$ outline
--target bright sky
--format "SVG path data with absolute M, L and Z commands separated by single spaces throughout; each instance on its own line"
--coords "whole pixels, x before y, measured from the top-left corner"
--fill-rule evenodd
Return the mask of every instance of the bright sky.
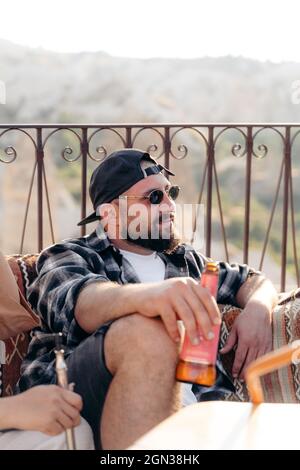
M 274 61 L 289 60 L 300 61 L 299 42 L 300 3 L 296 0 L 273 1 L 269 0 L 82 0 L 3 0 L 0 7 L 0 38 L 10 40 L 16 43 L 63 52 L 94 51 L 101 50 L 117 56 L 138 57 L 192 57 L 232 55 L 241 55 L 262 60 L 268 59 Z

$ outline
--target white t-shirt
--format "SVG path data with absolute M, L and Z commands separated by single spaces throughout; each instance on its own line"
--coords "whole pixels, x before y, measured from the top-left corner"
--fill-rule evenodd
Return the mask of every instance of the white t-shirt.
M 161 258 L 154 252 L 148 255 L 142 255 L 131 252 L 124 250 L 120 250 L 123 256 L 127 259 L 134 269 L 139 279 L 143 283 L 156 282 L 163 281 L 165 277 L 165 264 Z

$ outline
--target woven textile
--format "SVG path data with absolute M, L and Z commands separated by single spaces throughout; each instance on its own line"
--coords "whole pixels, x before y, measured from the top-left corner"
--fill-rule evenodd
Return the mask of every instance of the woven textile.
M 273 349 L 277 349 L 294 341 L 300 339 L 300 289 L 299 289 L 291 295 L 283 294 L 280 304 L 274 309 L 273 316 Z M 264 401 L 274 403 L 300 403 L 300 365 L 291 364 L 290 366 L 282 368 L 261 378 L 264 395 Z M 241 310 L 235 307 L 224 305 L 220 307 L 222 313 L 223 319 L 221 331 L 221 347 L 223 347 L 234 322 Z M 227 395 L 226 400 L 233 401 L 249 401 L 249 397 L 247 388 L 244 382 L 235 379 L 234 382 L 236 389 L 236 393 Z M 231 372 L 234 356 L 232 352 L 224 356 L 223 363 L 227 371 Z
M 19 378 L 21 363 L 27 353 L 27 351 L 30 339 L 30 333 L 25 332 L 4 341 L 5 359 L 5 364 L 0 365 L 0 396 L 7 396 L 13 394 L 13 390 Z M 13 255 L 6 257 L 13 272 L 19 287 L 23 295 L 26 297 L 27 288 L 36 276 L 35 263 L 38 255 Z

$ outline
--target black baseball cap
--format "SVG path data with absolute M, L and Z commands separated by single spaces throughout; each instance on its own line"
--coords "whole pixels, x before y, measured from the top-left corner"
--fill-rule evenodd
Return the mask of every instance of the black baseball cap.
M 172 172 L 160 164 L 147 152 L 140 150 L 127 148 L 114 152 L 102 161 L 93 172 L 91 177 L 89 189 L 90 198 L 92 202 L 95 211 L 87 217 L 81 220 L 77 225 L 80 226 L 99 220 L 99 216 L 96 214 L 96 210 L 99 205 L 105 203 L 109 203 L 122 194 L 139 181 L 151 175 L 160 173 L 164 171 L 168 174 L 175 176 Z M 148 161 L 154 164 L 145 169 L 141 168 L 141 161 Z

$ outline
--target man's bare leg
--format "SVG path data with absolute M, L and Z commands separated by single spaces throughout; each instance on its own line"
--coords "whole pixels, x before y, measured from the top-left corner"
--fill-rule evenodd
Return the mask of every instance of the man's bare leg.
M 106 334 L 104 350 L 107 367 L 114 376 L 106 398 L 101 421 L 102 449 L 124 449 L 133 443 L 139 437 L 180 408 L 179 391 L 179 386 L 175 379 L 175 373 L 178 347 L 169 337 L 163 324 L 160 319 L 149 319 L 137 314 L 133 314 L 115 321 Z

